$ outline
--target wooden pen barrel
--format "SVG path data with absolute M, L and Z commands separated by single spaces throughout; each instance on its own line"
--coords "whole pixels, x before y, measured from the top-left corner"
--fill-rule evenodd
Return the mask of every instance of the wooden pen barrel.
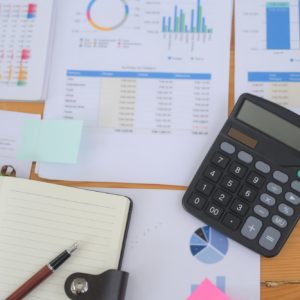
M 40 271 L 39 271 L 33 276 L 29 279 L 12 294 L 4 300 L 18 300 L 22 299 L 28 294 L 38 285 L 44 280 L 52 274 L 52 272 L 46 264 Z

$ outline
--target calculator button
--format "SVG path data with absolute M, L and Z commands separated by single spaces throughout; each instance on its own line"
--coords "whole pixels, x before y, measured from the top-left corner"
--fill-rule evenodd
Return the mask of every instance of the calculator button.
M 267 189 L 268 191 L 273 193 L 274 194 L 278 195 L 282 193 L 282 187 L 272 182 L 270 182 L 269 184 L 268 182 Z
M 254 208 L 254 212 L 259 216 L 263 218 L 265 218 L 269 216 L 269 211 L 267 209 L 260 205 L 256 205 Z
M 294 181 L 291 183 L 291 187 L 296 191 L 300 193 L 300 182 L 298 181 Z
M 269 165 L 264 162 L 260 161 L 257 161 L 255 165 L 256 169 L 266 174 L 270 172 L 271 168 Z
M 237 217 L 229 213 L 228 212 L 224 218 L 223 223 L 226 227 L 228 227 L 233 230 L 236 230 L 239 226 L 241 222 L 241 220 Z
M 245 175 L 247 171 L 247 168 L 240 164 L 236 162 L 233 162 L 230 167 L 229 169 L 230 173 L 234 175 L 239 178 L 243 178 Z
M 288 175 L 280 171 L 275 171 L 273 174 L 273 178 L 280 182 L 284 184 L 285 183 L 287 183 L 289 179 Z
M 261 195 L 260 198 L 261 202 L 263 202 L 265 204 L 269 206 L 274 206 L 276 202 L 275 198 L 265 193 Z
M 253 156 L 243 151 L 240 151 L 238 154 L 238 159 L 248 164 L 252 163 L 253 159 Z
M 213 198 L 213 199 L 223 206 L 227 206 L 227 205 L 231 198 L 231 196 L 227 193 L 219 189 L 214 193 Z
M 191 205 L 199 210 L 201 210 L 205 204 L 207 200 L 202 197 L 196 194 L 193 194 L 188 201 L 189 205 L 190 203 Z
M 270 226 L 266 228 L 261 237 L 259 241 L 259 244 L 264 248 L 268 250 L 273 250 L 276 245 L 281 235 L 279 231 L 278 230 Z
M 235 192 L 236 191 L 239 184 L 239 182 L 238 181 L 227 176 L 225 176 L 221 182 L 221 185 L 232 192 Z
M 251 202 L 254 200 L 257 194 L 257 192 L 253 190 L 253 189 L 246 186 L 243 186 L 239 193 L 239 194 L 242 198 Z
M 252 216 L 248 217 L 248 218 L 241 231 L 241 234 L 247 238 L 251 240 L 255 239 L 257 236 L 262 226 L 262 222 L 258 219 Z
M 289 202 L 295 205 L 296 205 L 300 204 L 300 197 L 299 197 L 296 195 L 290 192 L 289 192 L 285 194 L 285 199 Z
M 211 194 L 214 187 L 213 185 L 202 180 L 200 180 L 197 185 L 196 187 L 198 191 L 199 191 L 205 195 L 208 196 Z
M 221 143 L 220 147 L 221 149 L 222 150 L 227 153 L 229 154 L 233 154 L 235 151 L 235 147 L 232 145 L 226 142 L 222 142 L 224 143 Z
M 282 203 L 282 205 L 281 203 L 278 207 L 279 212 L 281 212 L 283 214 L 287 216 L 292 216 L 294 213 L 294 209 L 287 205 Z
M 204 174 L 205 176 L 206 177 L 214 182 L 218 182 L 218 181 L 220 178 L 222 174 L 221 171 L 218 170 L 213 167 L 209 166 L 206 169 Z
M 213 156 L 212 161 L 215 165 L 221 167 L 219 168 L 225 169 L 227 166 L 230 160 L 230 159 L 225 156 L 222 154 L 218 152 Z
M 251 172 L 248 177 L 247 180 L 248 183 L 258 188 L 261 188 L 263 186 L 265 179 L 265 178 L 261 176 L 254 172 Z
M 207 215 L 208 215 L 214 218 L 215 219 L 219 219 L 223 211 L 223 209 L 211 203 L 210 203 L 207 208 L 206 211 Z
M 281 228 L 285 228 L 287 225 L 287 221 L 283 218 L 277 215 L 274 215 L 272 218 L 272 220 L 273 224 L 274 224 Z
M 235 200 L 232 206 L 231 205 L 231 210 L 238 214 L 242 216 L 244 216 L 248 210 L 249 206 L 243 202 L 239 200 Z

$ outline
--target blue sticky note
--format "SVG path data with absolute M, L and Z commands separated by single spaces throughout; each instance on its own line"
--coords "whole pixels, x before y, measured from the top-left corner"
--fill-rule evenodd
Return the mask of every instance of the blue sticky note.
M 17 153 L 17 158 L 25 160 L 29 160 L 38 162 L 61 163 L 67 163 L 71 164 L 77 162 L 82 133 L 83 121 L 49 120 L 25 120 L 23 125 L 20 142 Z

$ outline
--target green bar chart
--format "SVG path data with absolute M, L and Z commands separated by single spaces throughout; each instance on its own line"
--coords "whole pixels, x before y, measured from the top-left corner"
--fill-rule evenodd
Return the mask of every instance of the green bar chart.
M 163 16 L 162 21 L 162 32 L 165 33 L 212 33 L 213 29 L 208 27 L 206 23 L 206 19 L 203 13 L 203 7 L 201 4 L 201 0 L 197 0 L 195 7 L 189 11 L 183 9 L 176 5 L 174 7 L 172 16 Z

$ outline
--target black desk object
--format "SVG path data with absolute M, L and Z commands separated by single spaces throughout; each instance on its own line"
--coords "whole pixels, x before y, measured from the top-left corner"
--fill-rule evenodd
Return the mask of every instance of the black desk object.
M 72 300 L 125 300 L 125 297 L 129 273 L 117 270 L 109 270 L 99 275 L 93 275 L 81 273 L 75 273 L 71 275 L 66 279 L 65 286 L 65 292 L 68 297 Z M 77 285 L 77 292 L 75 291 Z
M 272 257 L 279 253 L 298 221 L 300 213 L 300 116 L 274 103 L 250 94 L 243 94 L 239 99 L 233 111 L 207 154 L 183 198 L 183 205 L 188 212 L 238 242 L 258 253 L 267 257 Z

